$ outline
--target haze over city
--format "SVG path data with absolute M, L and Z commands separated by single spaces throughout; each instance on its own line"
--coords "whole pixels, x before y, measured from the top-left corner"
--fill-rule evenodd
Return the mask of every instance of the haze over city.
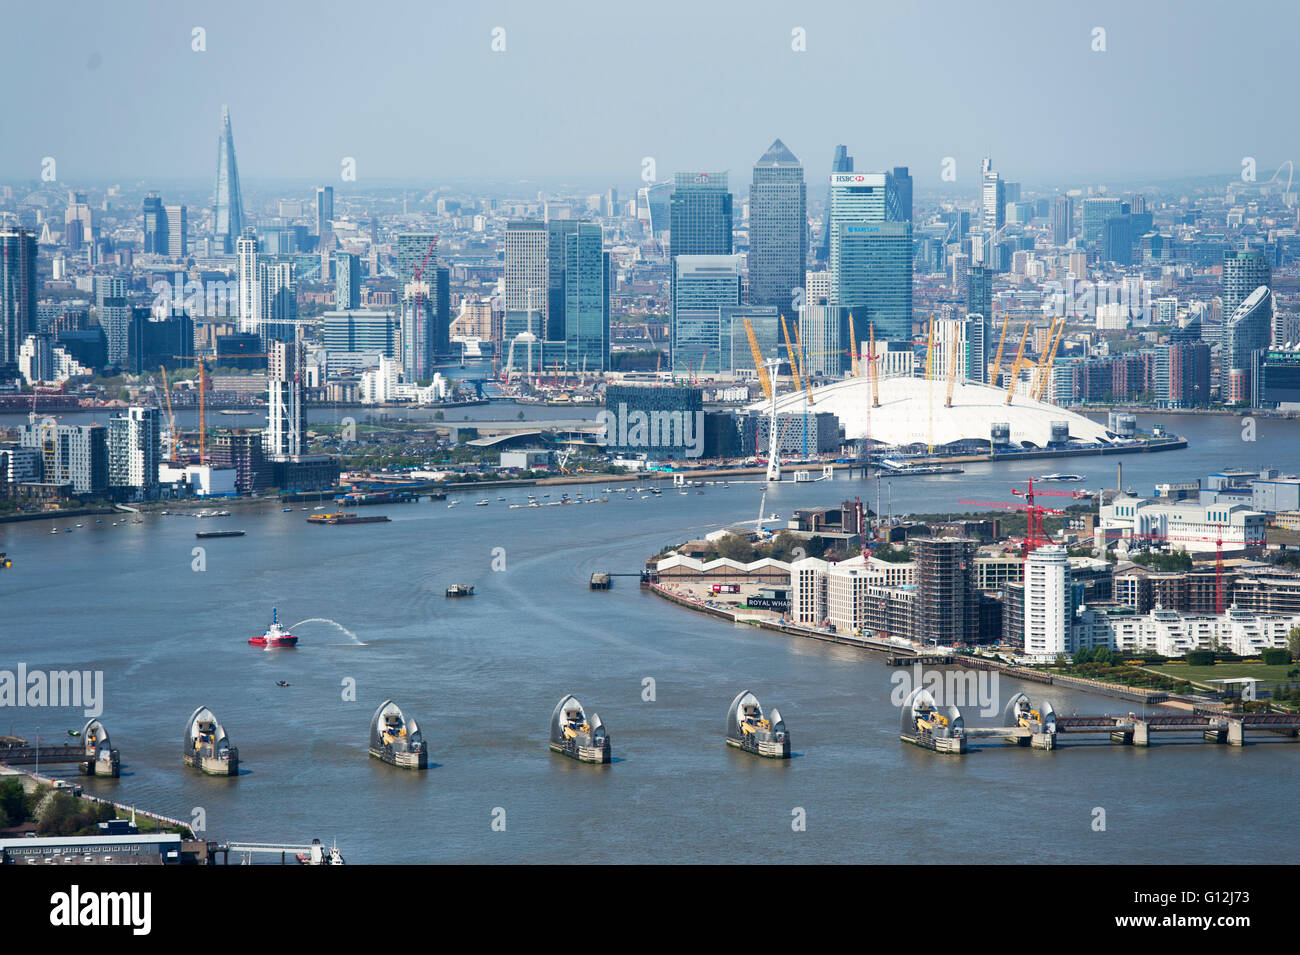
M 238 3 L 169 3 L 138 17 L 111 3 L 26 4 L 8 9 L 0 50 L 10 72 L 26 77 L 30 95 L 10 97 L 5 106 L 0 181 L 35 178 L 42 156 L 56 156 L 62 179 L 208 179 L 220 105 L 231 105 L 246 179 L 337 179 L 340 157 L 356 157 L 359 179 L 527 179 L 627 186 L 640 179 L 642 157 L 654 156 L 661 174 L 684 168 L 743 170 L 775 135 L 812 168 L 822 167 L 834 143 L 847 142 L 864 169 L 908 163 L 921 189 L 938 188 L 941 158 L 956 158 L 959 180 L 974 181 L 980 157 L 994 154 L 1025 183 L 1067 186 L 1185 176 L 1235 176 L 1245 155 L 1269 170 L 1300 153 L 1300 130 L 1277 109 L 1274 94 L 1286 87 L 1300 7 L 1267 2 L 1238 17 L 1204 2 L 804 5 L 772 3 L 614 5 L 597 3 Z M 206 51 L 192 50 L 194 27 L 206 30 Z M 796 28 L 805 31 L 806 51 L 792 50 Z M 1094 51 L 1096 27 L 1105 29 L 1105 51 Z M 504 51 L 492 50 L 496 28 L 504 28 Z M 54 51 L 32 37 L 58 38 Z

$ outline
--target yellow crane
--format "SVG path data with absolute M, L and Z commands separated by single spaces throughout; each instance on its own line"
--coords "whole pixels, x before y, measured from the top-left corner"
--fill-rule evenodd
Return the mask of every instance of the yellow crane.
M 927 448 L 927 453 L 933 455 L 933 447 L 934 401 L 933 373 L 935 342 L 935 318 L 932 312 L 930 318 L 928 339 L 926 355 L 926 380 L 930 383 L 929 390 L 929 426 Z
M 745 316 L 744 324 L 759 381 L 766 399 L 770 401 L 774 400 L 773 388 L 750 319 Z
M 1005 342 L 1010 321 L 1010 312 L 1007 312 L 1005 315 L 995 359 L 993 363 L 989 366 L 988 373 L 989 378 L 988 385 L 996 387 L 998 383 L 998 378 L 1001 373 L 1001 365 L 1004 347 Z
M 1057 328 L 1057 318 L 1053 317 L 1049 325 L 1048 334 L 1044 342 L 1043 347 L 1035 364 L 1029 392 L 1031 398 L 1037 394 L 1041 381 L 1044 367 L 1051 344 L 1054 339 Z
M 926 365 L 925 376 L 927 381 L 933 381 L 933 363 L 935 323 L 934 316 L 932 313 L 930 317 L 927 346 L 926 351 Z
M 791 368 L 791 374 L 795 381 L 796 385 L 796 391 L 802 390 L 803 387 L 798 365 L 786 322 L 782 314 L 781 323 L 788 357 Z
M 958 364 L 958 360 L 960 352 L 960 340 L 954 335 L 950 351 L 947 381 L 947 390 L 945 404 L 945 408 L 951 408 Z
M 1010 405 L 1013 399 L 1030 328 L 1030 322 L 1027 321 L 1024 329 L 1015 360 L 1013 364 L 1007 388 L 1006 404 Z
M 177 456 L 177 449 L 179 438 L 176 430 L 176 426 L 169 386 L 165 365 L 160 367 L 164 388 L 164 393 L 169 419 L 169 431 L 171 439 L 171 451 L 169 459 L 175 463 Z
M 198 371 L 199 399 L 199 465 L 206 463 L 206 396 L 205 363 L 209 361 L 215 361 L 218 356 L 214 355 L 174 355 L 173 358 L 180 360 L 190 360 L 194 361 Z M 226 357 L 235 358 L 265 358 L 270 357 L 265 353 L 247 353 L 239 352 Z
M 861 376 L 859 350 L 853 317 L 851 312 L 849 312 L 850 338 L 850 369 L 851 377 L 857 378 Z
M 809 406 L 814 404 L 813 392 L 811 387 L 810 376 L 804 365 L 804 353 L 797 321 L 794 328 L 797 351 L 800 361 L 800 372 L 803 378 L 805 391 L 807 396 L 807 401 Z
M 1056 354 L 1065 331 L 1065 318 L 1063 317 L 1057 334 L 1052 344 L 1037 392 L 1033 397 L 1037 400 L 1042 401 L 1048 386 L 1051 380 L 1051 374 Z

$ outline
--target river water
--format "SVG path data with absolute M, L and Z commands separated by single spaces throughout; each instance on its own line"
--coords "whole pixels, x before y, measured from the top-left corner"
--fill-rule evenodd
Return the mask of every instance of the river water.
M 319 527 L 271 505 L 212 520 L 150 514 L 139 524 L 82 518 L 0 525 L 0 546 L 15 562 L 0 574 L 0 668 L 103 670 L 105 722 L 123 759 L 121 780 L 88 780 L 88 790 L 184 819 L 202 807 L 211 839 L 336 841 L 350 862 L 903 862 L 1181 862 L 1287 858 L 1300 841 L 1287 811 L 1300 767 L 1300 746 L 1275 740 L 1237 748 L 1159 737 L 1148 750 L 1070 739 L 1052 754 L 980 743 L 964 758 L 944 758 L 900 743 L 892 671 L 870 654 L 732 625 L 669 605 L 620 577 L 608 593 L 587 589 L 592 571 L 635 572 L 658 548 L 758 514 L 762 487 L 738 483 L 655 497 L 618 490 L 604 503 L 516 510 L 526 491 L 492 492 L 488 507 L 428 502 L 364 509 L 392 517 L 390 524 Z M 1298 424 L 1259 420 L 1257 443 L 1244 443 L 1238 419 L 1170 417 L 1167 426 L 1192 440 L 1187 451 L 974 466 L 964 475 L 894 479 L 885 490 L 896 513 L 955 507 L 959 499 L 1009 500 L 1009 486 L 1045 470 L 1082 472 L 1089 487 L 1113 486 L 1115 461 L 1123 460 L 1125 484 L 1147 492 L 1154 481 L 1196 477 L 1226 466 L 1294 465 Z M 783 712 L 798 756 L 787 762 L 766 762 L 723 746 L 725 707 L 742 687 Z M 569 691 L 601 715 L 613 739 L 615 764 L 583 766 L 548 752 L 547 723 L 554 704 Z M 407 773 L 367 758 L 368 723 L 377 704 L 390 696 L 419 721 L 430 749 L 431 770 Z M 180 765 L 184 720 L 200 703 L 213 707 L 240 752 L 244 771 L 238 779 L 211 779 Z M 778 487 L 766 496 L 769 513 L 860 496 L 874 507 L 875 483 L 839 479 Z M 0 709 L 0 731 L 55 743 L 84 721 L 78 709 Z M 261 651 L 246 644 L 266 627 L 274 606 L 285 624 L 327 617 L 356 636 L 324 623 L 303 623 L 297 650 Z M 1057 712 L 1123 712 L 1124 702 L 1050 688 Z M 195 541 L 196 529 L 245 528 L 244 538 Z M 474 584 L 475 597 L 449 601 L 442 593 L 450 583 Z M 1003 680 L 992 702 L 1003 703 L 1020 687 Z M 198 544 L 205 548 L 205 570 L 193 569 Z M 1097 809 L 1105 810 L 1105 831 L 1094 830 Z

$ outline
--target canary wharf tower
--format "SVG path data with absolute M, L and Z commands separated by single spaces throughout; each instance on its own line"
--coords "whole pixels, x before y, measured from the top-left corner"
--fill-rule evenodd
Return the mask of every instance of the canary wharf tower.
M 238 174 L 228 107 L 222 106 L 221 132 L 219 137 L 215 197 L 215 231 L 217 250 L 226 253 L 234 253 L 236 241 L 243 232 L 243 221 L 242 204 Z

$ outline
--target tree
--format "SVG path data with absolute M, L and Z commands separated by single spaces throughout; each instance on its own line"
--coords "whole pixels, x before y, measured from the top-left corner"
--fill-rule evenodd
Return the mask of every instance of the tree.
M 727 534 L 718 541 L 717 550 L 719 557 L 735 560 L 741 563 L 751 563 L 755 558 L 755 552 L 753 546 L 736 534 Z
M 889 544 L 884 544 L 874 549 L 871 555 L 883 561 L 895 563 L 903 563 L 911 561 L 912 557 L 910 549 L 905 546 L 896 547 Z
M 774 537 L 766 556 L 785 562 L 791 561 L 798 558 L 797 549 L 802 549 L 806 557 L 807 549 L 804 540 L 788 530 L 782 530 Z
M 1287 648 L 1291 655 L 1292 659 L 1300 659 L 1300 625 L 1290 629 L 1287 640 Z
M 27 802 L 21 780 L 15 777 L 10 777 L 0 782 L 0 816 L 6 821 L 0 821 L 0 828 L 19 824 L 25 820 L 27 815 Z

